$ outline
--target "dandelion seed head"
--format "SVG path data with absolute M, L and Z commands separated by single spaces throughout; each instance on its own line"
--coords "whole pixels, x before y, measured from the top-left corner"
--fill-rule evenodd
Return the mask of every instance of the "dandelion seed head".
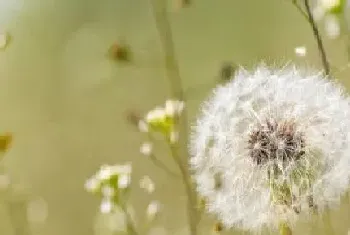
M 350 174 L 350 112 L 349 99 L 342 86 L 323 77 L 322 73 L 297 69 L 292 66 L 287 66 L 280 70 L 268 68 L 259 64 L 252 73 L 240 68 L 236 73 L 233 80 L 216 88 L 213 93 L 203 105 L 196 123 L 193 127 L 190 144 L 190 164 L 199 195 L 206 199 L 206 209 L 211 213 L 215 214 L 225 227 L 236 227 L 249 230 L 258 230 L 265 226 L 277 228 L 282 219 L 292 227 L 301 214 L 307 215 L 316 208 L 321 211 L 327 205 L 336 205 L 341 195 L 348 189 Z

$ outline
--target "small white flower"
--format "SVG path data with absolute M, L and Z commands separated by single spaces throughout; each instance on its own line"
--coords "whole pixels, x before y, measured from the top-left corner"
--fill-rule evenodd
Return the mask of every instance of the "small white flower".
M 100 181 L 93 177 L 89 179 L 88 179 L 85 184 L 85 186 L 84 184 L 86 190 L 90 192 L 95 192 L 99 189 L 100 185 Z
M 295 49 L 295 53 L 297 56 L 304 57 L 306 54 L 306 47 L 302 46 L 300 47 L 296 47 Z
M 100 209 L 101 213 L 105 214 L 110 213 L 111 213 L 114 207 L 114 205 L 112 201 L 108 198 L 103 198 L 102 202 L 101 200 Z
M 107 165 L 102 165 L 96 175 L 96 179 L 103 181 L 105 180 L 109 180 L 113 174 L 113 172 L 111 166 Z
M 204 103 L 199 117 L 191 135 L 190 148 L 190 165 L 199 196 L 206 199 L 206 208 L 209 212 L 214 213 L 226 228 L 236 227 L 259 232 L 261 227 L 276 228 L 282 220 L 292 227 L 301 214 L 307 216 L 317 208 L 322 212 L 325 207 L 337 206 L 342 195 L 349 190 L 350 168 L 350 98 L 340 84 L 323 76 L 320 72 L 303 71 L 291 66 L 279 70 L 267 68 L 261 65 L 251 72 L 240 69 L 231 81 L 215 89 L 209 99 Z
M 140 181 L 140 188 L 144 189 L 145 191 L 149 193 L 153 193 L 155 189 L 155 185 L 154 183 L 149 176 L 145 175 L 147 176 L 142 177 L 142 179 Z
M 121 174 L 120 176 L 119 174 L 118 183 L 118 188 L 121 189 L 125 189 L 129 187 L 131 182 L 131 178 L 130 174 Z
M 152 154 L 153 146 L 154 145 L 150 142 L 146 142 L 142 144 L 140 148 L 140 151 L 143 155 L 148 156 Z
M 149 129 L 148 126 L 148 125 L 145 121 L 141 120 L 138 122 L 138 127 L 140 131 L 140 132 L 147 133 Z
M 148 205 L 146 213 L 147 214 L 147 218 L 151 221 L 155 219 L 155 218 L 158 214 L 161 208 L 160 203 L 157 201 L 153 201 Z
M 338 7 L 341 5 L 343 0 L 319 0 L 319 5 L 326 11 L 328 11 Z
M 175 100 L 167 100 L 165 104 L 165 114 L 170 117 L 173 117 L 178 116 L 182 113 L 184 106 L 184 102 Z
M 336 16 L 332 15 L 327 15 L 325 18 L 325 29 L 327 34 L 329 38 L 334 39 L 339 37 L 341 29 L 340 30 L 340 25 L 339 20 Z
M 106 185 L 107 186 L 103 186 L 101 189 L 102 195 L 106 198 L 110 198 L 114 196 L 116 192 L 115 189 L 110 186 Z
M 162 120 L 166 118 L 166 114 L 164 109 L 160 107 L 156 107 L 156 108 L 150 111 L 146 116 L 146 121 L 149 123 L 159 120 Z

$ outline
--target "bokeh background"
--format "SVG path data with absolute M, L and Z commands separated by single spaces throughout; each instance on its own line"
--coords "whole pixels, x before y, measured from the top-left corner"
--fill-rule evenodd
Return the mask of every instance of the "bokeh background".
M 157 199 L 163 204 L 161 215 L 156 225 L 158 232 L 163 228 L 170 234 L 186 235 L 186 200 L 181 181 L 173 179 L 156 167 L 138 150 L 145 137 L 126 121 L 126 113 L 131 110 L 144 113 L 170 98 L 170 88 L 165 72 L 162 52 L 149 1 L 139 0 L 0 0 L 0 29 L 12 36 L 8 46 L 0 52 L 0 131 L 14 133 L 14 144 L 1 163 L 14 184 L 18 193 L 10 196 L 12 202 L 30 198 L 31 203 L 27 218 L 23 218 L 20 207 L 16 216 L 9 216 L 8 197 L 2 197 L 0 204 L 0 235 L 74 235 L 111 234 L 100 225 L 101 219 L 98 213 L 99 199 L 84 191 L 84 181 L 96 171 L 101 164 L 133 162 L 132 202 L 138 222 L 142 221 L 149 200 Z M 228 60 L 249 68 L 262 61 L 272 64 L 291 62 L 311 68 L 322 69 L 316 44 L 310 26 L 288 0 L 219 0 L 194 0 L 188 8 L 178 8 L 179 0 L 168 1 L 176 53 L 178 58 L 184 89 L 190 91 L 186 105 L 192 122 L 201 101 L 216 84 L 222 63 Z M 319 22 L 320 29 L 324 39 L 328 57 L 334 69 L 336 78 L 350 89 L 346 32 L 337 39 L 329 39 L 324 31 L 323 23 Z M 348 199 L 345 198 L 339 209 L 332 212 L 331 217 L 336 234 L 347 234 L 350 215 Z M 129 63 L 121 63 L 106 56 L 111 44 L 121 41 L 128 42 L 134 59 Z M 295 234 L 329 234 L 319 219 L 312 223 L 301 223 Z M 155 183 L 156 191 L 150 195 L 140 189 L 137 182 L 144 175 L 149 175 Z M 157 156 L 175 170 L 177 169 L 161 141 L 155 148 Z M 201 234 L 211 234 L 213 224 L 209 217 L 203 220 Z M 307 49 L 306 57 L 298 57 L 293 50 L 304 45 Z M 30 220 L 30 227 L 24 228 L 20 234 L 14 233 L 25 219 Z M 232 234 L 242 234 L 235 230 Z

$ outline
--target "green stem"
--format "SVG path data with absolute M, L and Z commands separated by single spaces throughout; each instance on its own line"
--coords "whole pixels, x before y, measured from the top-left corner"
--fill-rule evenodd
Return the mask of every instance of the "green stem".
M 187 204 L 188 210 L 188 216 L 190 228 L 190 234 L 192 235 L 196 235 L 197 233 L 197 220 L 198 212 L 196 206 L 196 200 L 194 192 L 192 188 L 192 184 L 190 180 L 190 176 L 188 171 L 182 162 L 176 150 L 176 146 L 172 145 L 170 146 L 171 150 L 171 154 L 174 160 L 178 166 L 181 172 L 182 178 L 184 183 L 187 196 L 188 200 L 188 206 Z
M 126 217 L 127 229 L 127 234 L 130 235 L 138 235 L 138 234 L 133 223 L 133 221 L 127 209 L 125 204 L 123 202 L 120 206 L 120 207 L 124 213 L 125 217 Z
M 170 176 L 178 178 L 179 176 L 179 175 L 171 170 L 161 161 L 153 154 L 152 153 L 149 157 L 153 164 L 159 168 L 160 168 L 170 175 Z

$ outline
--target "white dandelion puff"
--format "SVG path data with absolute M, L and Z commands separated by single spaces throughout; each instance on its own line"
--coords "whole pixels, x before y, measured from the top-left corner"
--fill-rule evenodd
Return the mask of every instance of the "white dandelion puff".
M 312 211 L 339 203 L 339 198 L 349 188 L 350 168 L 350 100 L 340 85 L 323 77 L 322 73 L 316 73 L 298 70 L 294 67 L 286 67 L 281 70 L 269 69 L 262 65 L 250 72 L 240 69 L 229 83 L 218 87 L 204 104 L 196 124 L 193 128 L 190 145 L 190 162 L 199 195 L 206 199 L 206 210 L 215 214 L 225 227 L 236 227 L 249 230 L 258 230 L 265 226 L 276 229 L 282 221 L 292 228 L 300 214 L 308 215 Z

